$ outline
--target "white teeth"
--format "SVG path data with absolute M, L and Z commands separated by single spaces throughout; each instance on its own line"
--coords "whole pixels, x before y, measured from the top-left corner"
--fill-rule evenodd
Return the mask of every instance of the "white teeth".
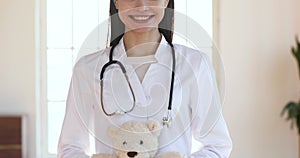
M 150 19 L 150 16 L 133 16 L 134 21 L 135 20 L 138 20 L 143 21 L 141 20 L 146 20 Z

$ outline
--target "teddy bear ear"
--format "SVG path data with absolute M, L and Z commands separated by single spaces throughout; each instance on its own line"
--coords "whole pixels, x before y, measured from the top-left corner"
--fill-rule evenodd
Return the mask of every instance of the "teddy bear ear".
M 147 126 L 150 132 L 152 132 L 152 134 L 158 137 L 160 134 L 162 127 L 158 121 L 154 120 L 151 120 L 147 122 Z

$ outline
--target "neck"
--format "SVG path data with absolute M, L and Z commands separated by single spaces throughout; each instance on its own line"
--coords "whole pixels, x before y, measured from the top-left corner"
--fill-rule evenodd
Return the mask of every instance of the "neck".
M 133 57 L 136 56 L 144 56 L 156 54 L 155 53 L 159 45 L 161 39 L 161 35 L 157 29 L 155 29 L 145 32 L 140 32 L 130 31 L 125 33 L 123 38 L 125 49 L 128 57 L 129 56 Z

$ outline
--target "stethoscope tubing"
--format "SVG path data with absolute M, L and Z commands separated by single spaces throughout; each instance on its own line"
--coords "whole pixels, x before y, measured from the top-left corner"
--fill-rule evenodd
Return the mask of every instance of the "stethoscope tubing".
M 135 108 L 136 102 L 135 94 L 134 93 L 131 85 L 129 81 L 128 77 L 126 73 L 126 70 L 124 66 L 120 61 L 114 60 L 113 59 L 113 52 L 116 45 L 115 45 L 111 47 L 109 56 L 109 60 L 102 68 L 100 74 L 100 85 L 101 89 L 100 96 L 101 106 L 104 113 L 108 116 L 112 116 L 116 114 L 123 114 L 131 112 Z M 115 64 L 118 65 L 121 69 L 125 77 L 130 89 L 131 93 L 132 93 L 133 103 L 132 107 L 127 111 L 118 111 L 111 113 L 107 113 L 107 112 L 104 107 L 103 96 L 103 81 L 105 70 L 110 66 Z M 168 112 L 167 117 L 163 117 L 163 121 L 169 122 L 171 117 L 172 104 L 173 92 L 175 76 L 175 70 L 176 62 L 175 51 L 174 47 L 172 43 L 168 41 L 168 43 L 170 46 L 172 50 L 172 71 L 171 76 L 170 89 L 168 107 Z

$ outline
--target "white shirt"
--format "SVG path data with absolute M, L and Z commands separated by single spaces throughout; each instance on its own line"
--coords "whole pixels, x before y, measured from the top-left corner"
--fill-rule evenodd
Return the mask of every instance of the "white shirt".
M 145 121 L 151 119 L 155 119 L 162 123 L 162 118 L 167 115 L 167 111 L 171 79 L 171 71 L 172 59 L 171 48 L 163 37 L 155 55 L 157 62 L 151 63 L 142 81 L 140 81 L 132 65 L 125 62 L 127 58 L 122 39 L 115 49 L 113 59 L 119 61 L 125 66 L 129 80 L 136 98 L 136 105 L 133 111 L 127 114 L 122 115 L 106 116 L 102 111 L 100 99 L 100 81 L 99 77 L 103 65 L 107 63 L 110 50 L 110 48 L 82 57 L 74 67 L 67 103 L 66 112 L 58 146 L 58 158 L 88 158 L 88 151 L 90 150 L 89 133 L 96 138 L 95 146 L 97 153 L 115 153 L 111 147 L 111 141 L 107 136 L 106 129 L 112 125 L 119 125 L 126 121 L 133 120 L 138 120 Z M 230 155 L 232 144 L 229 133 L 221 112 L 221 105 L 212 67 L 206 55 L 196 50 L 180 45 L 174 44 L 176 59 L 175 78 L 172 105 L 172 123 L 170 128 L 164 127 L 159 137 L 159 149 L 158 153 L 162 153 L 170 151 L 177 151 L 185 154 L 191 158 L 226 158 Z M 119 110 L 125 111 L 131 108 L 132 104 L 132 96 L 125 79 L 118 66 L 114 65 L 106 69 L 103 80 L 104 86 L 103 94 L 104 108 L 109 113 Z M 193 139 L 202 143 L 203 147 L 195 152 L 191 151 Z
M 132 57 L 127 57 L 126 62 L 128 64 L 132 65 L 132 66 L 134 69 L 141 82 L 142 82 L 143 79 L 151 63 L 156 63 L 157 61 L 154 55 L 146 55 L 148 56 Z

